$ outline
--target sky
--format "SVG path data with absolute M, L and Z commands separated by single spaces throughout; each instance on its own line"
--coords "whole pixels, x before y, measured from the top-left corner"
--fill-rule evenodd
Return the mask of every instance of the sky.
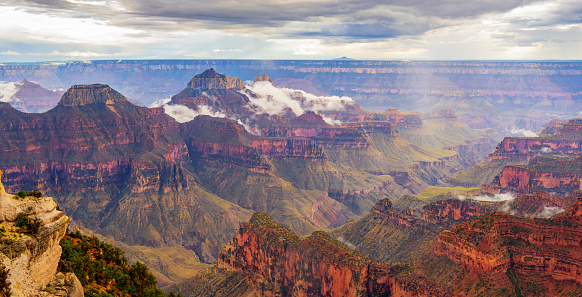
M 128 59 L 330 59 L 342 57 L 382 60 L 582 60 L 582 0 L 553 0 L 541 1 L 519 0 L 394 0 L 390 1 L 372 0 L 211 0 L 0 0 L 0 62 L 25 62 L 69 60 Z

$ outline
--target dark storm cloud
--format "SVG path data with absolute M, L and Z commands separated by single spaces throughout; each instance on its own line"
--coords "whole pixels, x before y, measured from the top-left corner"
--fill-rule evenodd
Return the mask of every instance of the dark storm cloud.
M 303 32 L 282 32 L 293 36 L 350 37 L 367 39 L 388 38 L 404 35 L 420 35 L 432 29 L 441 27 L 452 21 L 469 18 L 492 12 L 508 11 L 515 8 L 536 1 L 532 0 L 490 0 L 478 1 L 456 0 L 393 0 L 389 1 L 367 0 L 282 0 L 266 1 L 248 0 L 244 1 L 236 0 L 193 1 L 187 0 L 84 0 L 80 1 L 50 0 L 24 0 L 33 6 L 57 9 L 69 9 L 78 13 L 92 12 L 98 15 L 101 9 L 114 4 L 124 8 L 113 23 L 132 26 L 132 18 L 142 18 L 142 24 L 147 24 L 149 18 L 159 30 L 174 30 L 177 24 L 189 25 L 194 22 L 199 26 L 208 29 L 229 29 L 278 28 L 286 26 L 291 22 L 305 23 Z M 104 6 L 96 6 L 95 3 L 102 3 Z M 168 23 L 157 23 L 165 19 Z M 13 3 L 22 1 L 6 0 Z
M 404 0 L 382 1 L 368 0 L 356 1 L 352 0 L 342 1 L 337 0 L 325 1 L 240 1 L 218 0 L 205 2 L 197 1 L 170 0 L 166 1 L 150 0 L 126 0 L 122 2 L 135 12 L 155 16 L 174 17 L 211 20 L 225 22 L 232 22 L 250 24 L 275 24 L 288 21 L 307 21 L 312 18 L 327 17 L 350 16 L 361 11 L 372 10 L 378 7 L 392 7 L 413 8 L 419 15 L 446 18 L 461 18 L 472 17 L 491 12 L 507 11 L 525 4 L 535 2 L 531 0 L 492 0 L 478 1 L 456 0 Z
M 396 0 L 390 1 L 360 0 L 336 1 L 232 1 L 220 0 L 207 2 L 175 0 L 162 1 L 152 0 L 123 0 L 124 5 L 132 12 L 144 16 L 210 21 L 218 25 L 234 25 L 253 27 L 282 27 L 291 22 L 302 22 L 314 25 L 301 32 L 292 32 L 296 36 L 319 36 L 348 37 L 369 39 L 394 37 L 402 35 L 419 35 L 436 28 L 444 26 L 447 22 L 474 17 L 480 15 L 493 12 L 507 11 L 534 1 L 526 0 L 497 0 L 477 1 L 455 0 Z

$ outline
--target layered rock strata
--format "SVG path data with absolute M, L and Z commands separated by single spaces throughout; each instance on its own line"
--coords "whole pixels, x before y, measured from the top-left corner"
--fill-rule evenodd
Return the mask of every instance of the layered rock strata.
M 70 278 L 67 286 L 63 289 L 65 294 L 60 296 L 73 296 L 77 297 L 83 295 L 83 289 L 74 274 L 57 275 L 57 268 L 61 253 L 59 242 L 65 234 L 69 220 L 51 198 L 29 196 L 23 197 L 7 194 L 0 183 L 0 227 L 1 225 L 0 261 L 8 273 L 7 279 L 10 284 L 12 296 L 54 296 L 45 289 L 48 284 L 58 279 Z M 30 230 L 28 226 L 20 227 L 17 223 L 19 216 L 25 215 L 30 219 L 38 219 L 40 224 L 39 231 Z
M 373 262 L 360 253 L 350 250 L 344 245 L 323 232 L 316 232 L 302 241 L 290 230 L 277 224 L 270 216 L 260 213 L 255 213 L 248 224 L 242 225 L 238 233 L 219 255 L 219 267 L 225 267 L 231 270 L 243 272 L 246 276 L 246 280 L 254 287 L 256 296 L 427 296 L 438 296 L 438 293 L 424 286 L 399 280 L 394 276 L 401 267 Z

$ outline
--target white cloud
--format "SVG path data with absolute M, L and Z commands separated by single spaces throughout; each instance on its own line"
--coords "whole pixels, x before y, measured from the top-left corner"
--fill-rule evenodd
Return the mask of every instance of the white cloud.
M 553 216 L 557 214 L 565 211 L 565 209 L 558 207 L 547 207 L 545 206 L 541 212 L 536 215 L 536 217 L 541 218 L 548 218 Z
M 579 17 L 580 0 L 518 1 L 466 2 L 437 1 L 428 5 L 426 1 L 394 1 L 388 4 L 371 1 L 348 1 L 341 4 L 325 1 L 274 2 L 270 3 L 251 1 L 239 6 L 227 1 L 201 2 L 176 0 L 169 3 L 156 1 L 104 0 L 30 1 L 6 0 L 0 6 L 0 44 L 8 44 L 1 51 L 22 53 L 24 57 L 6 55 L 13 61 L 46 60 L 51 58 L 31 54 L 44 47 L 49 52 L 107 52 L 124 53 L 123 58 L 182 58 L 186 57 L 209 58 L 285 59 L 304 56 L 313 59 L 325 59 L 344 56 L 364 59 L 582 59 L 582 22 Z M 206 38 L 208 32 L 220 38 Z
M 487 202 L 495 202 L 510 201 L 515 199 L 515 195 L 512 193 L 503 193 L 501 194 L 499 193 L 492 196 L 482 195 L 476 196 L 472 196 L 458 195 L 458 199 L 463 200 L 470 199 L 478 201 Z
M 188 122 L 192 120 L 199 115 L 208 115 L 213 117 L 226 118 L 225 114 L 219 111 L 214 111 L 210 106 L 202 105 L 198 106 L 197 110 L 193 110 L 185 106 L 181 105 L 173 105 L 167 104 L 162 106 L 165 110 L 165 113 L 169 115 L 174 118 L 177 122 L 181 123 Z
M 6 51 L 0 52 L 0 55 L 7 55 L 12 56 L 21 55 L 21 53 L 13 51 L 7 50 L 9 51 Z
M 552 149 L 549 147 L 542 147 L 540 151 L 543 153 L 546 153 L 547 154 L 552 152 Z
M 156 101 L 149 105 L 149 108 L 152 108 L 161 107 L 167 104 L 171 101 L 171 98 L 166 98 L 168 99 L 161 99 Z
M 524 129 L 512 129 L 510 132 L 511 134 L 516 135 L 527 137 L 539 137 L 537 136 L 539 135 L 532 131 Z
M 327 96 L 317 96 L 304 91 L 287 88 L 279 88 L 274 86 L 269 82 L 257 82 L 248 87 L 241 92 L 249 96 L 250 102 L 248 108 L 258 114 L 281 115 L 287 110 L 291 110 L 297 117 L 308 111 L 312 111 L 317 113 L 325 111 L 340 111 L 345 110 L 346 106 L 354 104 L 354 100 L 349 97 Z M 325 121 L 331 124 L 338 124 L 341 122 L 332 119 L 324 117 Z M 258 95 L 258 97 L 252 96 L 252 93 Z
M 35 42 L 46 42 L 66 44 L 71 43 L 90 43 L 96 45 L 116 45 L 119 43 L 127 43 L 129 38 L 131 40 L 137 40 L 137 35 L 145 33 L 141 30 L 115 26 L 110 24 L 111 21 L 88 17 L 80 17 L 65 15 L 54 13 L 46 13 L 46 11 L 30 9 L 26 10 L 15 7 L 0 6 L 0 34 L 3 40 Z
M 91 58 L 98 57 L 105 57 L 118 56 L 122 54 L 120 53 L 116 53 L 112 54 L 104 53 L 84 52 L 77 51 L 65 52 L 53 51 L 53 52 L 44 55 L 58 56 L 71 57 L 79 57 L 86 58 L 93 57 Z
M 218 53 L 221 52 L 242 52 L 242 50 L 240 49 L 218 49 L 218 48 L 211 51 L 216 52 Z
M 150 108 L 157 107 L 164 107 L 165 113 L 174 118 L 177 122 L 182 123 L 188 122 L 192 120 L 196 117 L 200 115 L 206 115 L 219 118 L 228 118 L 238 123 L 244 127 L 246 131 L 257 136 L 259 133 L 250 123 L 249 119 L 243 120 L 225 116 L 227 115 L 220 111 L 215 111 L 212 107 L 204 105 L 198 106 L 196 110 L 194 110 L 182 105 L 178 105 L 168 104 L 172 99 L 163 99 L 157 101 L 153 103 L 149 106 Z
M 14 102 L 19 100 L 15 97 L 16 92 L 18 91 L 18 87 L 16 83 L 10 82 L 0 82 L 0 102 Z

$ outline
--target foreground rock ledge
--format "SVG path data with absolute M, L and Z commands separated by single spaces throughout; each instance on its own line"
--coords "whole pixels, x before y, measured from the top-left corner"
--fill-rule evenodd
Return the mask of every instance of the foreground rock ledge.
M 65 235 L 69 220 L 50 197 L 39 197 L 29 196 L 22 198 L 6 193 L 0 181 L 0 261 L 7 271 L 12 295 L 16 297 L 23 296 L 83 296 L 83 288 L 74 274 L 69 273 L 65 276 L 61 273 L 57 274 L 57 268 L 62 250 L 59 242 Z M 16 227 L 18 213 L 25 213 L 31 218 L 38 218 L 42 223 L 39 231 L 33 235 L 26 227 Z M 49 283 L 62 285 L 47 288 Z M 3 174 L 0 170 L 0 179 Z

